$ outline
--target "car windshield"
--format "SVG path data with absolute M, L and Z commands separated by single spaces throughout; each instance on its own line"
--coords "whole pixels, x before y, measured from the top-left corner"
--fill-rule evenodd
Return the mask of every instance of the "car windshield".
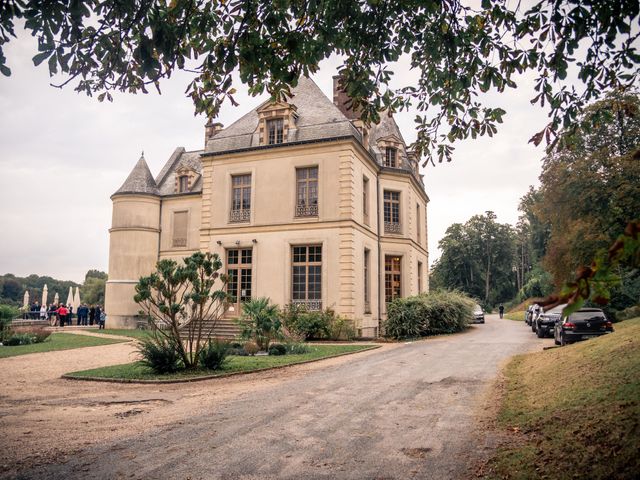
M 588 321 L 603 320 L 606 318 L 602 312 L 594 311 L 590 311 L 580 312 L 580 311 L 572 314 L 569 318 L 573 321 L 577 320 L 580 321 Z
M 482 310 L 481 306 L 480 306 L 476 304 L 474 307 L 474 312 L 482 312 Z

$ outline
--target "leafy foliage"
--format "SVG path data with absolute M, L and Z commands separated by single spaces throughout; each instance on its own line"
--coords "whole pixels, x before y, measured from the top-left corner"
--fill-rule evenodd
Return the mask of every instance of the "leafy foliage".
M 140 278 L 136 288 L 135 300 L 141 307 L 150 320 L 150 324 L 155 335 L 166 340 L 167 345 L 174 347 L 185 368 L 196 368 L 200 353 L 206 344 L 206 340 L 210 338 L 218 319 L 225 313 L 227 296 L 224 289 L 227 277 L 218 273 L 222 265 L 220 259 L 216 254 L 197 252 L 183 259 L 179 265 L 175 260 L 164 259 L 157 262 L 156 271 L 149 276 Z M 216 290 L 216 281 L 220 287 Z
M 278 306 L 270 303 L 270 299 L 265 297 L 255 299 L 252 299 L 242 304 L 242 316 L 240 320 L 240 324 L 243 328 L 242 333 L 242 337 L 246 339 L 250 339 L 255 341 L 260 350 L 268 351 L 271 340 L 282 338 L 282 323 L 280 318 Z
M 18 307 L 22 305 L 25 290 L 28 290 L 30 295 L 30 302 L 41 301 L 43 288 L 46 283 L 48 290 L 48 302 L 51 303 L 56 292 L 59 294 L 61 301 L 65 301 L 70 287 L 78 287 L 77 282 L 58 280 L 48 276 L 40 276 L 33 274 L 26 277 L 18 277 L 12 274 L 0 275 L 0 302 Z
M 287 349 L 285 345 L 281 344 L 271 344 L 268 350 L 269 355 L 279 356 L 280 355 L 286 355 L 287 353 Z
M 229 343 L 217 339 L 213 340 L 209 340 L 206 347 L 199 352 L 199 365 L 210 370 L 217 370 L 222 367 L 229 353 L 230 347 Z
M 285 329 L 291 336 L 297 336 L 305 340 L 320 339 L 343 340 L 352 340 L 355 336 L 355 329 L 351 320 L 341 317 L 331 308 L 327 308 L 321 311 L 308 311 L 302 306 L 290 305 L 286 305 L 283 310 L 282 318 Z
M 437 291 L 427 294 L 423 294 L 416 296 L 396 299 L 388 305 L 388 318 L 384 325 L 385 335 L 399 339 L 459 332 L 465 329 L 472 318 L 474 302 L 468 297 L 460 292 L 442 291 Z
M 513 297 L 516 292 L 513 271 L 515 244 L 514 232 L 510 225 L 497 223 L 494 212 L 486 212 L 485 215 L 476 215 L 464 224 L 452 224 L 438 244 L 443 254 L 431 270 L 431 285 L 436 289 L 457 289 L 473 297 L 482 299 L 482 303 L 487 307 Z
M 138 345 L 138 349 L 142 358 L 142 363 L 150 368 L 156 373 L 160 374 L 173 373 L 179 370 L 181 366 L 181 360 L 178 353 L 179 349 L 171 339 L 159 337 L 153 337 L 146 339 L 141 339 Z
M 631 29 L 639 14 L 637 0 L 616 1 L 539 0 L 523 11 L 520 1 L 486 0 L 470 7 L 460 2 L 422 1 L 361 2 L 356 0 L 313 2 L 304 1 L 278 2 L 263 0 L 212 2 L 177 0 L 169 2 L 118 2 L 114 0 L 89 0 L 82 2 L 42 2 L 34 0 L 7 0 L 0 8 L 0 48 L 15 35 L 16 20 L 24 20 L 27 31 L 38 38 L 38 53 L 32 58 L 35 65 L 46 62 L 51 75 L 62 73 L 66 78 L 61 86 L 75 81 L 75 90 L 112 101 L 112 91 L 144 93 L 152 86 L 160 92 L 160 81 L 183 69 L 195 76 L 186 89 L 197 110 L 215 118 L 224 100 L 234 103 L 233 71 L 254 95 L 267 89 L 275 98 L 286 96 L 302 74 L 317 72 L 319 63 L 334 53 L 342 56 L 341 83 L 366 121 L 377 121 L 382 110 L 399 110 L 412 103 L 418 110 L 416 151 L 428 152 L 429 158 L 450 159 L 453 141 L 495 133 L 506 112 L 479 100 L 481 93 L 516 88 L 516 75 L 528 71 L 536 72 L 532 102 L 550 110 L 551 122 L 531 139 L 535 142 L 552 141 L 554 132 L 574 121 L 584 103 L 599 98 L 604 90 L 636 85 L 640 60 L 636 44 L 639 34 Z M 389 67 L 404 55 L 419 76 L 418 81 L 393 91 L 389 86 L 394 74 Z M 563 83 L 573 65 L 582 88 L 569 88 Z M 11 75 L 4 53 L 0 49 L 0 74 Z

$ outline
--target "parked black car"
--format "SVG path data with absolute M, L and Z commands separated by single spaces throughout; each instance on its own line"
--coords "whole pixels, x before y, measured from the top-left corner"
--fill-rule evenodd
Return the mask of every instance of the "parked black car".
M 545 312 L 540 313 L 535 321 L 535 332 L 538 338 L 553 337 L 556 322 L 560 320 L 562 316 L 562 312 L 566 304 L 562 304 L 551 309 Z
M 583 308 L 573 313 L 567 317 L 562 317 L 557 320 L 554 329 L 554 341 L 556 345 L 562 345 L 592 338 L 610 333 L 614 331 L 612 324 L 606 317 L 602 310 L 593 308 Z
M 473 314 L 474 318 L 474 323 L 480 323 L 484 324 L 485 322 L 484 312 L 481 306 L 477 304 L 476 304 L 474 308 Z

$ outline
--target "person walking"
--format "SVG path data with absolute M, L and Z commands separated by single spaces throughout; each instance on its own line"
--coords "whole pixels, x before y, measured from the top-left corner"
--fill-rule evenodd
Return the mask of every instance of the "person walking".
M 100 315 L 99 329 L 105 329 L 106 320 L 107 314 L 106 316 L 106 312 L 102 311 Z
M 93 325 L 96 317 L 95 314 L 96 313 L 94 304 L 93 306 L 92 304 L 89 310 L 89 325 Z
M 503 317 L 504 312 L 504 308 L 503 304 L 500 304 L 499 307 L 499 316 L 501 320 Z
M 96 305 L 95 312 L 95 320 L 96 324 L 100 325 L 102 311 L 101 310 L 100 305 Z

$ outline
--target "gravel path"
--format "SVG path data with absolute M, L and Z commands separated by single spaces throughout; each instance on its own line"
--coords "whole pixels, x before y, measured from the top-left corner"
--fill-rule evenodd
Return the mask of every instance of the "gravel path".
M 130 361 L 134 345 L 120 344 L 61 352 L 53 352 L 0 360 L 0 382 L 7 387 L 0 398 L 0 428 L 5 435 L 0 453 L 1 476 L 9 478 L 92 478 L 189 479 L 342 478 L 349 479 L 462 478 L 469 466 L 491 442 L 477 431 L 477 417 L 485 394 L 503 360 L 512 355 L 551 343 L 538 340 L 520 323 L 488 317 L 487 324 L 476 326 L 466 333 L 405 344 L 384 345 L 381 349 L 271 372 L 190 384 L 156 385 L 125 385 L 61 380 L 58 375 L 74 370 Z

